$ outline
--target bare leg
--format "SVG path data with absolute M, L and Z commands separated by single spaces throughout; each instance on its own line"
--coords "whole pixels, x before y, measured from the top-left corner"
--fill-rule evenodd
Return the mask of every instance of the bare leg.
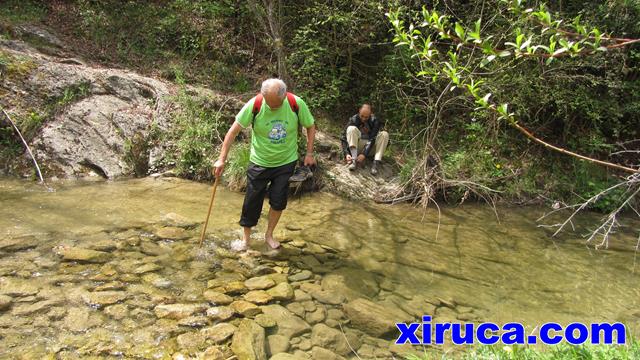
M 249 227 L 243 227 L 243 239 L 242 250 L 248 249 L 249 243 L 251 232 L 251 228 Z
M 279 247 L 280 243 L 273 239 L 273 232 L 280 218 L 282 211 L 272 210 L 274 209 L 270 208 L 269 213 L 268 225 L 267 229 L 265 233 L 265 240 L 271 248 L 275 249 Z

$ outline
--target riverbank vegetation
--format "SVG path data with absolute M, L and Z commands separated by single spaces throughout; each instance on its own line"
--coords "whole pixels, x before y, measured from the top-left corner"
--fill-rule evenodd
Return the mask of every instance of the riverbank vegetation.
M 547 202 L 561 205 L 587 201 L 585 208 L 610 213 L 624 204 L 625 212 L 637 204 L 637 198 L 625 203 L 637 188 L 637 182 L 607 190 L 629 175 L 623 170 L 565 154 L 569 150 L 590 159 L 636 170 L 638 165 L 640 102 L 640 45 L 634 39 L 640 38 L 640 4 L 632 1 L 526 1 L 520 0 L 420 2 L 398 0 L 320 1 L 187 1 L 177 0 L 132 2 L 104 1 L 47 2 L 6 0 L 0 15 L 4 37 L 20 37 L 19 25 L 31 23 L 47 24 L 70 49 L 92 62 L 125 68 L 187 84 L 202 85 L 246 99 L 256 92 L 260 79 L 277 74 L 285 78 L 295 92 L 304 97 L 326 129 L 338 136 L 348 116 L 364 101 L 371 102 L 391 134 L 390 161 L 396 162 L 403 185 L 386 197 L 412 199 L 426 205 L 433 200 L 457 203 L 472 199 L 518 203 Z M 215 118 L 215 110 L 204 115 L 189 105 L 180 122 L 181 133 L 175 165 L 181 175 L 199 179 L 207 172 L 219 134 L 226 130 L 227 122 Z
M 489 360 L 571 360 L 579 359 L 582 360 L 630 360 L 640 358 L 640 346 L 637 341 L 633 341 L 626 345 L 583 345 L 579 346 L 561 345 L 542 349 L 518 346 L 481 346 L 470 350 L 461 355 L 459 354 L 455 356 L 445 354 L 417 356 L 413 355 L 406 357 L 407 360 L 434 360 L 438 359 Z

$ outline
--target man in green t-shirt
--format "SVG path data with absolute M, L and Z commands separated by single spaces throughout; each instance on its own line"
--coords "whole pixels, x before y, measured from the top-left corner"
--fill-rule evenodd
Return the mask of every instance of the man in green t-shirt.
M 298 156 L 297 145 L 299 124 L 307 129 L 307 150 L 304 159 L 304 166 L 314 166 L 313 146 L 315 135 L 314 119 L 305 102 L 295 95 L 295 100 L 298 110 L 296 115 L 288 99 L 285 83 L 279 79 L 267 79 L 262 84 L 261 91 L 262 103 L 254 114 L 254 104 L 256 97 L 247 102 L 236 116 L 235 121 L 225 136 L 219 158 L 214 165 L 216 178 L 222 175 L 229 150 L 233 142 L 241 130 L 252 125 L 252 134 L 249 166 L 247 170 L 248 183 L 243 205 L 240 223 L 244 231 L 242 248 L 247 249 L 252 227 L 256 225 L 261 213 L 265 195 L 268 190 L 270 207 L 268 224 L 264 240 L 274 249 L 281 245 L 273 237 L 273 232 L 287 203 L 289 178 L 293 175 Z

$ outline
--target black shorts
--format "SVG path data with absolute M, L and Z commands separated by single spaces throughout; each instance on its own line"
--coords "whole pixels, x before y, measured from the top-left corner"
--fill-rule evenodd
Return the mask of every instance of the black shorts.
M 247 187 L 240 220 L 240 225 L 244 227 L 252 227 L 256 225 L 260 216 L 262 210 L 264 198 L 268 191 L 269 203 L 272 209 L 280 211 L 285 209 L 287 205 L 289 182 L 289 178 L 293 175 L 295 167 L 297 161 L 274 168 L 262 167 L 250 162 L 247 171 Z

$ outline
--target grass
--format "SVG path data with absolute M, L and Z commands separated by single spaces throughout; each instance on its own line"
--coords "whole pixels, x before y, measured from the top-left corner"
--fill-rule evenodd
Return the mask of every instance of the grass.
M 626 345 L 589 345 L 573 346 L 564 344 L 556 346 L 551 346 L 544 348 L 533 348 L 521 346 L 480 346 L 469 350 L 461 354 L 454 355 L 444 354 L 426 354 L 421 356 L 411 355 L 404 358 L 407 360 L 444 360 L 451 359 L 474 360 L 588 360 L 631 360 L 640 359 L 640 341 L 633 341 Z
M 46 8 L 42 6 L 42 4 L 35 1 L 27 0 L 5 0 L 0 8 L 0 20 L 15 24 L 38 22 L 42 20 L 46 14 Z
M 37 66 L 35 62 L 27 58 L 19 56 L 15 56 L 8 53 L 4 51 L 0 51 L 0 72 L 4 76 L 5 74 L 8 78 L 16 80 L 23 78 L 30 74 Z
M 249 163 L 250 151 L 250 147 L 248 143 L 239 143 L 233 147 L 229 155 L 228 163 L 225 170 L 225 176 L 227 179 L 229 188 L 236 191 L 243 191 L 246 187 L 246 170 Z

